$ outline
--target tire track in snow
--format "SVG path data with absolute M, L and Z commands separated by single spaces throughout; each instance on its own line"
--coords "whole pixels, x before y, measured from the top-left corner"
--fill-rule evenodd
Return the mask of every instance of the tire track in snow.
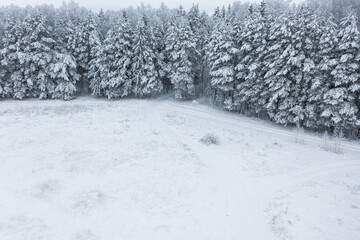
M 256 185 L 258 189 L 262 189 L 264 195 L 270 198 L 274 196 L 277 192 L 290 190 L 296 187 L 306 184 L 315 180 L 324 180 L 329 179 L 326 177 L 332 177 L 332 174 L 340 172 L 356 171 L 360 171 L 360 163 L 357 161 L 352 161 L 348 163 L 340 163 L 332 164 L 328 165 L 296 172 L 289 174 L 278 176 L 265 177 L 258 181 Z
M 197 109 L 193 107 L 189 107 L 187 106 L 174 103 L 174 104 L 165 103 L 169 109 L 176 111 L 193 115 L 204 118 L 209 119 L 220 121 L 236 125 L 241 127 L 245 127 L 260 131 L 287 137 L 294 138 L 294 134 L 293 132 L 280 129 L 276 129 L 262 125 L 261 123 L 258 124 L 246 121 L 240 118 L 235 118 L 231 116 L 225 116 L 221 114 L 212 113 L 210 112 L 206 112 L 201 109 Z M 343 141 L 341 144 L 341 148 L 350 152 L 355 153 L 360 155 L 360 146 L 358 145 Z M 320 148 L 323 143 L 323 139 L 305 134 L 301 137 L 309 143 L 313 143 L 318 145 Z
M 204 162 L 211 167 L 219 187 L 222 191 L 218 194 L 221 206 L 217 206 L 221 211 L 219 217 L 227 216 L 222 224 L 227 231 L 222 233 L 222 239 L 242 239 L 253 240 L 271 239 L 275 238 L 274 234 L 270 231 L 270 226 L 267 225 L 265 216 L 261 212 L 262 206 L 256 203 L 256 197 L 250 184 L 241 177 L 239 173 L 235 172 L 233 167 L 229 166 L 227 159 L 231 158 L 227 154 L 218 151 L 210 146 L 206 146 L 185 135 L 179 131 L 164 122 L 160 115 L 162 112 L 161 107 L 165 107 L 164 112 L 167 113 L 168 109 L 173 110 L 173 108 L 168 108 L 169 104 L 163 104 L 158 102 L 157 106 L 151 110 L 148 114 L 152 120 L 161 124 L 168 133 L 181 142 L 185 141 L 188 145 L 200 158 Z
M 257 182 L 256 187 L 263 190 L 264 193 L 268 196 L 274 195 L 277 191 L 289 189 L 329 175 L 335 172 L 360 169 L 360 161 L 353 161 L 349 162 L 343 162 L 332 164 L 328 164 L 314 168 L 304 170 L 285 175 L 266 177 Z M 228 114 L 224 115 L 204 111 L 195 107 L 191 107 L 174 103 L 175 104 L 163 103 L 170 109 L 175 111 L 192 115 L 198 117 L 229 123 L 241 127 L 250 128 L 256 130 L 287 137 L 293 139 L 295 136 L 293 132 L 264 126 L 264 125 L 248 122 L 246 120 L 239 118 L 236 119 Z M 360 146 L 346 142 L 342 142 L 341 147 L 351 153 L 360 154 Z M 317 144 L 320 148 L 323 143 L 323 139 L 303 134 L 302 137 L 306 142 Z

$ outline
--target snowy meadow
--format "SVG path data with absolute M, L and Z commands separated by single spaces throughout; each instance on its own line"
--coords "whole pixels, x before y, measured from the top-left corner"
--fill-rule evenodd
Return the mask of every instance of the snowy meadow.
M 214 240 L 305 240 L 359 240 L 360 233 L 360 1 L 346 0 L 307 0 L 297 6 L 286 0 L 267 0 L 260 3 L 235 2 L 229 6 L 216 8 L 213 13 L 202 12 L 199 4 L 186 9 L 181 6 L 173 10 L 162 4 L 157 8 L 144 5 L 117 10 L 93 11 L 71 1 L 55 8 L 51 5 L 20 7 L 14 5 L 0 6 L 0 240 L 64 240 L 112 240 L 175 239 Z
M 343 154 L 339 154 L 323 150 L 323 138 L 303 133 L 301 145 L 296 140 L 296 132 L 256 120 L 224 112 L 194 103 L 179 103 L 172 100 L 135 100 L 107 101 L 90 98 L 82 98 L 72 101 L 46 101 L 32 100 L 21 102 L 9 101 L 1 102 L 0 121 L 0 240 L 46 239 L 172 239 L 358 239 L 360 216 L 360 161 L 360 145 L 342 141 Z M 218 141 L 202 141 L 210 135 Z

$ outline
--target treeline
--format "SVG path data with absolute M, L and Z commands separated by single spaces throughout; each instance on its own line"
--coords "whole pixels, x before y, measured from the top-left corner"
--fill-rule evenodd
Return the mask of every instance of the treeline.
M 71 99 L 77 94 L 91 94 L 105 98 L 146 97 L 173 89 L 177 99 L 191 99 L 201 96 L 211 96 L 216 103 L 230 110 L 251 113 L 269 117 L 272 121 L 285 125 L 292 124 L 317 130 L 326 129 L 354 136 L 358 133 L 360 122 L 360 34 L 358 30 L 360 7 L 350 1 L 348 6 L 354 6 L 353 11 L 347 11 L 342 8 L 337 12 L 327 5 L 327 1 L 308 1 L 306 5 L 295 6 L 281 0 L 271 0 L 257 5 L 235 3 L 230 6 L 216 9 L 211 16 L 203 12 L 195 5 L 187 11 L 182 8 L 170 9 L 162 4 L 157 10 L 147 6 L 125 9 L 119 12 L 109 11 L 96 14 L 71 2 L 57 9 L 47 5 L 32 8 L 4 7 L 0 9 L 0 96 L 17 99 L 30 97 Z
M 288 12 L 275 17 L 267 14 L 264 2 L 259 10 L 250 8 L 249 13 L 244 22 L 240 23 L 233 21 L 231 15 L 227 17 L 216 14 L 217 22 L 211 35 L 208 47 L 211 85 L 215 91 L 215 97 L 217 101 L 225 103 L 225 107 L 231 110 L 249 111 L 255 113 L 266 113 L 274 122 L 286 125 L 291 124 L 316 129 L 330 128 L 332 131 L 341 129 L 349 134 L 357 134 L 357 129 L 360 123 L 360 35 L 357 25 L 357 16 L 351 12 L 337 24 L 331 17 L 319 14 L 307 8 L 300 8 L 293 12 Z

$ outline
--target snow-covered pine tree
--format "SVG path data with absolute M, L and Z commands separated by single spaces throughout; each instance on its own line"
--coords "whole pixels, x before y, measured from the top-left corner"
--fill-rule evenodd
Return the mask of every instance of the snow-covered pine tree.
M 195 41 L 197 51 L 195 53 L 192 57 L 193 59 L 190 61 L 194 62 L 194 83 L 196 86 L 201 84 L 203 80 L 203 67 L 202 54 L 205 54 L 204 49 L 204 44 L 206 35 L 206 26 L 204 20 L 201 15 L 200 13 L 199 6 L 197 5 L 193 5 L 190 9 L 187 15 L 188 15 L 189 25 L 193 33 Z
M 335 68 L 331 73 L 333 76 L 333 81 L 324 96 L 325 109 L 322 113 L 322 117 L 329 118 L 330 122 L 327 124 L 336 129 L 346 129 L 353 128 L 360 125 L 359 115 L 359 109 L 356 103 L 358 95 L 359 97 L 360 85 L 360 74 L 359 76 L 360 65 L 359 58 L 360 46 L 359 42 L 360 38 L 360 34 L 356 24 L 357 20 L 356 16 L 352 13 L 351 13 L 341 21 L 339 35 L 338 33 L 339 42 L 336 49 L 336 55 L 338 58 L 338 62 Z
M 166 45 L 167 52 L 169 53 L 169 63 L 170 75 L 171 81 L 174 86 L 175 94 L 175 99 L 190 99 L 194 97 L 194 79 L 195 75 L 193 57 L 197 52 L 196 45 L 196 41 L 187 19 L 185 16 L 183 16 L 173 20 L 173 21 L 168 31 Z
M 89 86 L 91 90 L 91 94 L 96 96 L 99 97 L 105 96 L 105 89 L 107 84 L 109 73 L 109 66 L 106 61 L 108 56 L 106 55 L 105 50 L 105 46 L 103 46 L 104 42 L 103 44 L 99 44 L 93 47 L 91 51 L 91 59 L 89 63 L 88 75 L 89 85 Z M 110 31 L 107 33 L 110 34 Z
M 200 86 L 198 86 L 200 94 L 205 95 L 205 96 L 209 93 L 211 92 L 211 86 L 209 74 L 210 68 L 208 62 L 207 55 L 207 51 L 208 53 L 207 47 L 209 44 L 212 28 L 209 17 L 208 16 L 204 11 L 201 15 L 201 20 L 203 24 L 201 29 L 200 31 L 201 41 L 200 52 L 201 50 L 200 56 L 201 54 L 201 69 L 200 82 Z
M 99 12 L 97 17 L 98 21 L 99 31 L 102 39 L 105 39 L 107 33 L 111 26 L 110 27 L 110 22 L 108 17 L 103 10 L 104 9 L 100 9 L 100 12 Z
M 301 127 L 306 124 L 309 127 L 314 127 L 315 122 L 311 120 L 316 114 L 314 107 L 308 100 L 311 89 L 311 82 L 318 77 L 317 64 L 320 59 L 318 55 L 318 48 L 321 34 L 318 19 L 310 9 L 301 8 L 296 12 L 295 19 L 295 25 L 293 26 L 292 43 L 292 51 L 288 63 L 291 68 L 291 72 L 289 72 L 288 77 L 292 82 L 292 87 L 289 97 L 292 101 L 288 106 L 288 110 L 289 114 L 288 121 Z
M 262 1 L 260 7 L 255 13 L 253 9 L 249 9 L 249 14 L 244 22 L 239 41 L 241 45 L 239 57 L 240 61 L 236 68 L 237 72 L 237 77 L 239 84 L 237 87 L 238 95 L 237 97 L 239 102 L 244 104 L 248 110 L 258 113 L 263 109 L 263 102 L 260 95 L 264 84 L 263 78 L 261 70 L 263 67 L 263 59 L 265 55 L 267 45 L 268 25 L 268 20 L 266 14 L 266 6 L 264 1 Z
M 291 67 L 288 63 L 290 57 L 293 51 L 293 47 L 291 39 L 294 22 L 293 16 L 289 14 L 283 14 L 277 18 L 275 22 L 271 25 L 269 33 L 269 48 L 267 53 L 264 57 L 266 72 L 264 76 L 265 87 L 263 89 L 261 95 L 267 99 L 266 110 L 271 119 L 272 119 L 276 122 L 284 125 L 289 123 L 288 114 L 289 106 L 292 106 L 294 99 L 290 98 L 290 93 L 292 90 L 292 80 L 287 77 L 291 71 Z
M 154 26 L 153 31 L 154 46 L 153 47 L 156 57 L 155 59 L 155 63 L 156 69 L 161 80 L 163 86 L 163 90 L 167 91 L 170 89 L 171 85 L 170 79 L 168 75 L 167 63 L 168 59 L 168 55 L 166 51 L 165 38 L 166 40 L 166 26 L 164 22 L 162 22 L 161 18 L 158 16 L 159 12 L 158 12 L 156 17 Z
M 185 10 L 181 4 L 176 10 L 175 9 L 174 16 L 175 18 L 179 18 L 186 17 L 187 14 Z
M 306 107 L 310 118 L 314 113 L 314 109 L 312 105 L 308 103 L 308 98 L 311 82 L 315 78 L 317 73 L 315 61 L 319 61 L 316 56 L 320 33 L 318 33 L 318 23 L 312 12 L 305 9 L 303 9 L 293 14 L 286 14 L 278 17 L 272 25 L 270 29 L 268 42 L 269 46 L 263 59 L 264 77 L 265 86 L 261 93 L 262 99 L 268 99 L 266 109 L 270 117 L 276 122 L 282 124 L 296 124 L 301 127 L 305 123 L 310 127 L 311 121 L 305 121 Z
M 323 128 L 325 126 L 330 126 L 331 121 L 329 117 L 321 116 L 322 113 L 327 107 L 324 101 L 324 94 L 328 91 L 333 80 L 331 73 L 337 65 L 336 47 L 338 43 L 338 26 L 334 21 L 333 17 L 319 16 L 318 24 L 318 29 L 314 33 L 320 37 L 317 50 L 315 52 L 315 61 L 316 67 L 311 71 L 314 73 L 310 81 L 310 87 L 307 94 L 308 98 L 305 112 L 306 116 L 305 123 L 307 126 Z
M 132 91 L 132 78 L 131 74 L 132 60 L 132 30 L 128 19 L 125 12 L 123 12 L 123 16 L 120 20 L 113 24 L 107 34 L 102 47 L 102 53 L 100 57 L 101 58 L 99 64 L 101 64 L 100 73 L 97 84 L 91 83 L 94 92 L 96 95 L 96 89 L 104 89 L 104 94 L 109 98 L 116 98 L 128 96 Z M 105 75 L 101 76 L 101 73 L 106 73 Z
M 202 51 L 201 56 L 202 54 L 202 81 L 203 87 L 202 85 L 203 90 L 202 90 L 205 96 L 211 96 L 218 102 L 223 103 L 223 99 L 216 99 L 217 94 L 216 93 L 217 90 L 213 88 L 211 84 L 210 69 L 211 69 L 210 58 L 215 54 L 213 45 L 216 44 L 216 39 L 212 38 L 212 34 L 217 24 L 222 21 L 225 21 L 225 19 L 221 17 L 220 10 L 219 6 L 215 10 L 213 15 L 209 19 L 208 15 L 202 17 L 204 22 L 205 22 L 205 26 L 203 30 L 203 34 L 204 38 Z M 235 26 L 241 26 L 240 25 Z
M 80 75 L 76 72 L 76 63 L 74 58 L 70 55 L 66 53 L 56 52 L 54 50 L 53 62 L 48 67 L 49 74 L 52 80 L 55 84 L 55 88 L 51 98 L 59 98 L 65 100 L 71 100 L 76 92 L 76 83 L 79 79 Z
M 156 56 L 153 47 L 153 41 L 154 41 L 151 27 L 148 24 L 148 19 L 144 14 L 139 20 L 135 29 L 134 33 L 133 42 L 133 46 L 134 56 L 132 66 L 132 74 L 134 86 L 134 92 L 135 96 L 142 97 L 147 97 L 151 95 L 151 93 L 157 93 L 161 92 L 163 87 L 156 68 L 155 64 L 155 60 Z
M 49 75 L 48 68 L 49 64 L 53 63 L 53 52 L 55 41 L 52 36 L 52 28 L 48 22 L 45 14 L 39 10 L 29 11 L 27 16 L 24 20 L 24 36 L 22 40 L 24 45 L 25 65 L 24 64 L 25 69 L 24 76 L 27 82 L 27 87 L 28 87 L 30 96 L 42 99 L 50 97 L 54 94 L 56 85 Z
M 83 16 L 83 8 L 80 12 L 80 7 L 74 2 L 72 1 L 67 4 L 65 2 L 57 12 L 55 27 L 55 35 L 58 42 L 62 43 L 62 44 L 66 51 L 74 57 L 76 57 L 76 52 L 75 52 L 77 45 L 76 41 L 78 36 L 78 31 L 80 28 L 81 22 L 80 20 Z
M 133 31 L 127 16 L 124 12 L 122 17 L 120 21 L 120 26 L 119 33 L 120 37 L 119 41 L 119 45 L 118 47 L 120 51 L 118 61 L 117 59 L 116 63 L 119 68 L 120 66 L 119 73 L 121 88 L 121 97 L 127 96 L 131 94 L 133 86 L 132 75 L 133 50 Z
M 63 7 L 56 12 L 55 20 L 54 35 L 56 39 L 57 43 L 55 49 L 63 53 L 66 52 L 73 56 L 73 50 L 72 46 L 75 40 L 76 28 L 76 23 L 79 20 L 75 20 L 76 16 L 72 16 L 68 7 L 63 6 Z
M 221 19 L 224 19 L 226 22 L 227 18 L 227 12 L 224 5 L 223 5 L 220 12 Z
M 170 79 L 170 72 L 168 66 L 169 58 L 169 54 L 166 50 L 166 41 L 168 29 L 171 21 L 170 21 L 173 14 L 162 2 L 159 9 L 156 11 L 156 15 L 154 19 L 153 33 L 154 37 L 154 44 L 155 54 L 157 55 L 155 63 L 158 73 L 163 85 L 163 90 L 166 92 L 170 90 L 172 86 Z
M 254 36 L 256 27 L 256 15 L 254 12 L 253 7 L 251 4 L 248 10 L 248 14 L 245 19 L 242 26 L 241 31 L 238 35 L 239 39 L 236 40 L 240 43 L 238 57 L 237 55 L 238 60 L 237 64 L 235 68 L 236 72 L 236 81 L 237 83 L 235 97 L 236 95 L 236 105 L 241 106 L 241 111 L 249 109 L 250 104 L 249 99 L 251 96 L 250 92 L 252 84 L 251 79 L 248 78 L 249 72 L 250 67 L 255 57 L 255 46 L 252 46 L 255 42 Z
M 66 13 L 67 12 L 61 11 L 57 11 L 55 17 L 55 21 L 53 35 L 57 42 L 55 46 L 55 49 L 61 52 L 66 51 L 67 49 L 68 43 L 67 39 L 71 32 L 69 28 L 70 22 Z
M 223 101 L 226 109 L 232 110 L 234 107 L 234 95 L 236 84 L 235 74 L 236 58 L 238 51 L 236 46 L 233 26 L 224 19 L 218 21 L 212 33 L 209 44 L 208 48 L 209 52 L 208 60 L 210 65 L 210 70 L 211 84 L 215 91 L 215 99 L 219 101 Z
M 24 77 L 24 71 L 23 64 L 25 60 L 23 52 L 24 51 L 22 42 L 23 34 L 23 30 L 21 22 L 13 17 L 8 16 L 5 25 L 5 29 L 3 43 L 3 48 L 0 53 L 1 77 L 2 78 L 0 88 L 1 86 L 1 91 L 0 95 L 4 97 L 10 95 L 17 99 L 21 99 L 25 97 L 27 93 L 27 83 Z
M 67 11 L 61 11 L 56 13 L 55 19 L 55 23 L 54 36 L 56 37 L 56 41 L 55 48 L 53 52 L 53 64 L 49 64 L 49 73 L 51 77 L 56 84 L 55 91 L 52 97 L 67 100 L 69 100 L 73 97 L 77 90 L 76 85 L 79 80 L 80 76 L 77 72 L 77 67 L 75 59 L 69 51 L 70 50 L 69 46 L 72 41 L 73 34 L 75 30 L 73 24 Z
M 229 24 L 233 24 L 236 20 L 235 12 L 232 7 L 231 4 L 229 4 L 227 10 L 226 9 L 225 21 Z
M 249 73 L 246 80 L 253 83 L 252 84 L 251 90 L 247 96 L 244 100 L 249 101 L 251 105 L 251 109 L 258 114 L 265 109 L 264 107 L 267 102 L 267 96 L 263 95 L 265 83 L 264 77 L 267 69 L 267 64 L 265 58 L 268 53 L 269 47 L 269 33 L 270 27 L 274 20 L 272 15 L 270 15 L 267 13 L 265 1 L 261 1 L 256 17 L 256 27 L 254 30 L 255 39 L 254 46 L 255 55 L 253 52 L 253 59 L 249 69 Z
M 71 36 L 70 51 L 76 59 L 77 65 L 77 71 L 80 75 L 80 79 L 79 83 L 77 87 L 78 91 L 83 94 L 88 94 L 90 86 L 89 72 L 90 68 L 91 61 L 95 56 L 97 54 L 98 46 L 101 45 L 100 35 L 92 13 L 90 11 L 85 19 L 80 19 L 75 28 L 74 36 Z M 93 71 L 90 75 L 95 76 L 94 71 L 96 71 L 96 64 L 91 71 Z

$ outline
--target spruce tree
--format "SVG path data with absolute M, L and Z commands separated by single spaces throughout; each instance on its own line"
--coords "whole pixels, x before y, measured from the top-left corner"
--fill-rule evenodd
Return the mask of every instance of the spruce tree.
M 236 86 L 235 72 L 236 58 L 238 50 L 236 47 L 232 26 L 225 22 L 225 20 L 220 20 L 216 25 L 214 30 L 212 33 L 210 42 L 208 47 L 209 51 L 209 58 L 211 83 L 212 86 L 215 90 L 215 95 L 216 99 L 221 101 L 225 104 L 225 108 L 229 109 L 233 109 L 234 105 L 234 94 Z
M 77 71 L 80 75 L 80 79 L 79 83 L 77 87 L 80 93 L 86 94 L 89 92 L 90 84 L 89 72 L 91 64 L 91 59 L 95 59 L 98 50 L 98 46 L 101 45 L 101 40 L 99 32 L 92 13 L 90 12 L 85 19 L 81 19 L 76 23 L 74 35 L 71 38 L 70 46 L 70 50 L 75 58 L 77 65 Z M 90 75 L 94 76 L 94 71 L 96 71 L 96 65 L 94 65 L 92 71 Z M 94 64 L 93 60 L 92 64 Z
M 106 43 L 105 42 L 102 44 L 98 44 L 92 48 L 91 61 L 90 59 L 88 72 L 89 86 L 91 90 L 91 94 L 96 96 L 99 97 L 106 96 L 105 91 L 107 83 L 109 72 L 109 66 L 107 61 L 106 63 L 107 57 L 107 56 L 105 52 L 105 46 L 102 45 Z
M 292 28 L 294 25 L 294 18 L 289 14 L 285 14 L 276 19 L 276 20 L 272 25 L 269 32 L 269 49 L 264 59 L 266 64 L 266 72 L 264 76 L 265 87 L 262 92 L 262 96 L 267 98 L 267 103 L 265 106 L 266 110 L 270 117 L 272 119 L 276 122 L 282 124 L 289 124 L 289 120 L 288 109 L 293 105 L 294 99 L 290 98 L 290 94 L 292 90 L 292 79 L 288 78 L 288 76 L 291 70 L 291 65 L 288 64 L 292 52 L 294 47 L 291 40 L 292 36 Z
M 263 63 L 267 48 L 268 24 L 269 20 L 266 15 L 265 2 L 262 2 L 260 8 L 255 12 L 251 8 L 249 11 L 249 15 L 245 20 L 239 41 L 241 44 L 240 53 L 238 57 L 240 61 L 236 68 L 238 72 L 237 76 L 239 84 L 237 87 L 238 89 L 238 98 L 241 103 L 244 103 L 249 110 L 258 113 L 263 109 L 263 103 L 261 94 L 264 83 L 261 69 L 265 66 Z
M 203 67 L 202 54 L 205 54 L 204 50 L 204 46 L 206 30 L 206 26 L 204 20 L 201 15 L 198 5 L 193 5 L 190 9 L 187 15 L 188 15 L 188 19 L 190 28 L 193 33 L 195 41 L 197 51 L 193 54 L 192 58 L 194 58 L 190 61 L 194 62 L 194 84 L 197 85 L 201 84 L 203 80 Z
M 331 125 L 331 121 L 329 117 L 322 116 L 322 113 L 327 107 L 324 101 L 324 95 L 330 88 L 331 84 L 333 81 L 333 77 L 331 73 L 337 65 L 336 47 L 338 43 L 337 33 L 338 35 L 338 27 L 333 18 L 320 17 L 318 29 L 314 32 L 319 35 L 320 39 L 319 40 L 318 48 L 316 51 L 316 58 L 318 58 L 314 71 L 316 75 L 313 75 L 310 81 L 310 88 L 308 92 L 308 103 L 306 107 L 306 125 L 313 127 L 322 127 Z
M 98 91 L 104 90 L 104 94 L 109 98 L 116 98 L 128 96 L 132 91 L 131 65 L 132 63 L 132 30 L 125 12 L 124 11 L 122 18 L 111 27 L 103 44 L 99 62 L 98 64 L 102 65 L 100 68 L 100 74 L 98 78 L 95 78 L 98 80 L 97 84 L 92 83 L 94 94 L 100 95 Z M 102 77 L 101 73 L 106 73 Z
M 176 99 L 190 99 L 194 97 L 195 86 L 194 85 L 195 71 L 194 69 L 195 63 L 193 62 L 194 56 L 197 52 L 196 45 L 196 41 L 193 33 L 190 27 L 188 20 L 183 16 L 176 19 L 177 23 L 173 22 L 168 31 L 166 45 L 166 49 L 169 54 L 169 63 L 170 75 L 171 81 L 174 86 Z
M 51 98 L 57 98 L 65 100 L 69 100 L 72 99 L 76 92 L 76 84 L 80 77 L 76 70 L 76 63 L 74 58 L 70 55 L 66 53 L 54 52 L 54 56 L 53 63 L 49 65 L 48 71 L 51 78 L 55 85 L 54 91 Z
M 100 11 L 97 17 L 98 21 L 99 31 L 102 39 L 105 39 L 107 33 L 111 26 L 110 23 L 108 16 L 103 10 L 104 9 L 100 9 Z
M 148 23 L 147 17 L 143 15 L 139 20 L 135 29 L 134 34 L 134 38 L 133 46 L 134 56 L 132 66 L 132 74 L 134 86 L 134 89 L 133 89 L 135 96 L 142 97 L 147 97 L 151 95 L 151 93 L 160 93 L 163 87 L 156 68 L 155 61 L 156 56 L 153 47 L 153 40 L 154 42 L 152 31 Z
M 325 93 L 324 98 L 325 109 L 322 113 L 322 116 L 330 119 L 329 124 L 331 127 L 341 129 L 351 128 L 360 125 L 359 117 L 358 115 L 359 109 L 356 102 L 359 95 L 360 85 L 360 78 L 359 71 L 360 67 L 359 56 L 360 47 L 359 42 L 360 38 L 360 34 L 356 24 L 357 20 L 356 16 L 352 13 L 351 13 L 341 21 L 340 28 L 338 35 L 339 42 L 336 49 L 337 63 L 336 67 L 331 73 L 333 77 L 333 80 L 327 92 Z
M 24 33 L 23 28 L 21 22 L 13 17 L 9 16 L 5 24 L 5 28 L 3 44 L 3 48 L 0 53 L 1 77 L 1 96 L 6 97 L 4 96 L 10 95 L 16 99 L 21 99 L 25 97 L 28 91 L 27 83 L 24 74 L 24 70 L 23 65 L 25 61 L 24 54 L 24 49 L 22 40 Z
M 38 10 L 30 11 L 24 21 L 24 36 L 22 40 L 24 45 L 25 67 L 24 77 L 25 77 L 30 96 L 34 97 L 38 97 L 41 99 L 50 97 L 54 94 L 56 85 L 49 75 L 48 67 L 53 61 L 53 51 L 56 41 L 51 37 L 52 29 L 44 13 L 43 13 Z
M 316 113 L 313 104 L 310 103 L 308 98 L 311 93 L 311 82 L 318 77 L 317 65 L 319 60 L 318 52 L 318 48 L 321 34 L 318 19 L 310 9 L 300 9 L 295 16 L 295 23 L 292 38 L 293 51 L 291 56 L 289 59 L 289 65 L 292 67 L 288 77 L 292 80 L 292 90 L 290 94 L 290 97 L 293 101 L 288 110 L 290 115 L 289 122 L 296 124 L 299 126 L 307 125 L 308 127 L 312 127 L 316 124 L 311 120 Z
M 169 91 L 171 83 L 168 74 L 167 64 L 168 60 L 168 55 L 166 51 L 166 44 L 165 46 L 166 38 L 166 27 L 164 23 L 158 18 L 153 29 L 153 36 L 154 40 L 153 44 L 153 48 L 156 56 L 155 61 L 156 68 L 160 79 L 161 79 L 162 84 L 165 91 Z
M 74 30 L 74 26 L 69 15 L 66 11 L 65 13 L 58 13 L 55 18 L 55 24 L 54 35 L 56 38 L 56 43 L 55 48 L 53 54 L 53 64 L 49 66 L 49 70 L 51 77 L 55 82 L 56 85 L 54 95 L 53 93 L 53 98 L 58 98 L 66 100 L 70 100 L 75 94 L 77 92 L 76 85 L 78 83 L 80 76 L 77 72 L 77 66 L 76 61 L 71 52 L 71 48 L 68 47 L 72 41 Z

